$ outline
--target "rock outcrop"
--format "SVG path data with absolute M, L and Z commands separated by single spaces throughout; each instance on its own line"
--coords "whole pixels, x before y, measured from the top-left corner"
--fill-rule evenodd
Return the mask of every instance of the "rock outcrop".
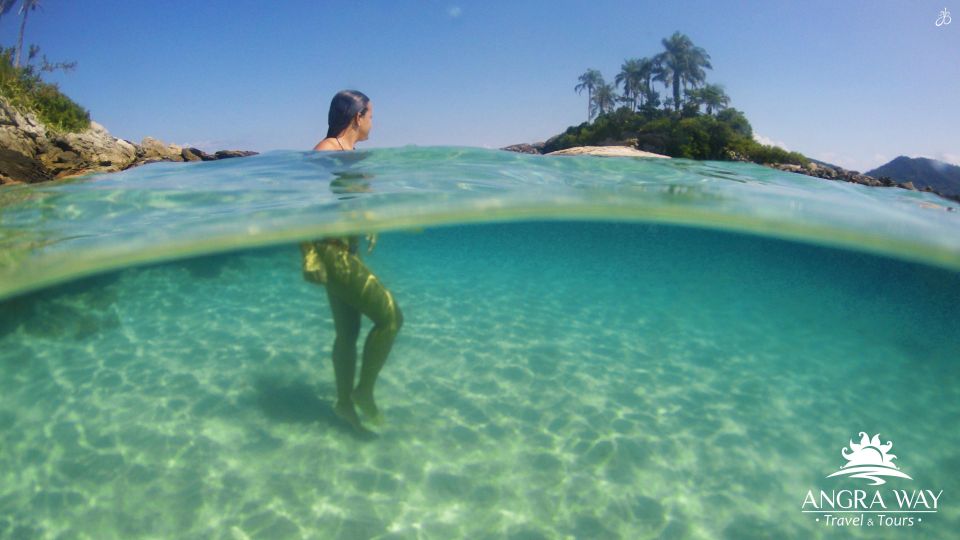
M 543 154 L 542 150 L 544 146 L 545 142 L 536 142 L 538 143 L 528 144 L 524 143 L 508 146 L 501 149 L 504 150 L 521 153 L 532 154 Z
M 960 202 L 960 196 L 951 194 L 941 193 L 929 186 L 917 189 L 912 182 L 897 182 L 885 176 L 878 178 L 862 174 L 857 171 L 852 171 L 837 167 L 828 167 L 811 162 L 805 165 L 768 163 L 762 165 L 784 171 L 807 175 L 825 179 L 850 182 L 873 187 L 897 187 L 908 190 L 929 192 L 954 201 Z
M 139 165 L 159 161 L 204 161 L 253 155 L 257 152 L 229 150 L 221 151 L 211 155 L 194 148 L 184 148 L 171 144 L 167 145 L 151 137 L 146 138 L 139 144 L 114 137 L 100 124 L 92 121 L 90 128 L 81 133 L 60 134 L 47 129 L 33 114 L 22 112 L 0 97 L 0 184 L 13 183 L 33 183 L 97 172 L 115 172 Z
M 763 166 L 794 173 L 830 180 L 851 182 L 874 187 L 898 187 L 903 189 L 933 193 L 941 197 L 955 201 L 960 202 L 960 196 L 947 193 L 943 193 L 928 186 L 919 189 L 911 182 L 898 182 L 884 175 L 878 178 L 863 174 L 857 171 L 848 170 L 838 166 L 829 166 L 811 161 L 804 165 L 776 163 L 764 163 Z M 749 162 L 742 156 L 732 152 L 727 155 L 731 160 Z

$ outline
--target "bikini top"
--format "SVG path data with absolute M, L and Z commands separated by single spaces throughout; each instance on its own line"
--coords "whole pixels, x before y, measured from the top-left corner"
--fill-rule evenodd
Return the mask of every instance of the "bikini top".
M 346 236 L 342 237 L 326 237 L 318 240 L 318 243 L 327 243 L 336 245 L 347 249 L 349 253 L 354 254 L 358 253 L 359 241 L 359 236 Z

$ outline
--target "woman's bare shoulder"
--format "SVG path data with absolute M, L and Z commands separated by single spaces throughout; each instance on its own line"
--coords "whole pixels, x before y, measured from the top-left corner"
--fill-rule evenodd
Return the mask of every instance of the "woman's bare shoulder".
M 313 149 L 319 151 L 328 150 L 339 150 L 338 146 L 333 138 L 326 138 L 318 143 Z

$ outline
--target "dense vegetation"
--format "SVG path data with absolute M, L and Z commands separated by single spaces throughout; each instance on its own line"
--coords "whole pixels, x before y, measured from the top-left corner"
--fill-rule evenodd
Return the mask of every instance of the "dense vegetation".
M 804 164 L 810 161 L 804 155 L 773 146 L 763 145 L 753 139 L 752 127 L 742 112 L 728 107 L 730 100 L 720 85 L 707 84 L 704 69 L 712 69 L 707 51 L 693 45 L 687 36 L 678 32 L 662 41 L 665 50 L 652 58 L 629 59 L 624 62 L 614 84 L 606 83 L 599 71 L 591 69 L 581 75 L 575 91 L 588 91 L 588 122 L 568 128 L 563 134 L 550 140 L 542 151 L 548 152 L 576 146 L 611 144 L 616 142 L 676 157 L 695 159 L 729 159 L 738 156 L 760 163 L 787 163 Z M 654 86 L 657 81 L 671 92 L 664 100 Z M 618 86 L 623 88 L 622 94 L 618 94 Z
M 89 112 L 61 92 L 56 84 L 47 83 L 42 80 L 39 72 L 51 70 L 45 59 L 40 69 L 29 63 L 23 66 L 15 67 L 13 61 L 13 49 L 0 48 L 0 95 L 7 99 L 11 104 L 22 110 L 33 112 L 50 130 L 62 132 L 78 132 L 86 130 L 90 123 Z
M 16 46 L 8 48 L 0 46 L 0 95 L 20 110 L 34 113 L 47 128 L 56 132 L 78 132 L 86 130 L 90 126 L 89 112 L 61 92 L 56 84 L 44 82 L 41 77 L 42 72 L 69 71 L 75 67 L 75 62 L 50 63 L 44 54 L 38 66 L 33 63 L 39 53 L 39 47 L 30 44 L 26 64 L 21 64 L 24 41 L 24 32 L 29 14 L 40 6 L 39 0 L 22 0 L 17 13 L 21 18 Z M 12 12 L 18 0 L 0 0 L 0 18 Z

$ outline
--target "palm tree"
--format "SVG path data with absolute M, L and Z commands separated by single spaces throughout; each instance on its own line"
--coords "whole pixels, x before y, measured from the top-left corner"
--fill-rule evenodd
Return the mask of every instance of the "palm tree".
M 581 82 L 575 87 L 575 91 L 579 94 L 585 89 L 588 91 L 588 122 L 592 117 L 593 99 L 593 92 L 598 88 L 605 84 L 602 75 L 598 70 L 593 69 L 589 69 L 577 79 Z
M 651 78 L 655 75 L 656 63 L 653 59 L 645 57 L 639 60 L 639 76 L 642 82 L 641 105 L 642 108 L 645 99 L 653 94 L 651 87 Z
M 40 0 L 23 0 L 18 14 L 22 16 L 22 18 L 16 50 L 14 67 L 19 67 L 20 63 L 21 54 L 23 47 L 23 41 L 26 23 L 29 12 L 37 9 L 40 5 Z M 5 6 L 0 11 L 0 13 L 4 13 L 10 8 Z M 10 0 L 9 4 L 13 5 L 13 0 Z
M 642 92 L 643 78 L 641 59 L 630 59 L 625 61 L 621 67 L 621 72 L 615 77 L 615 85 L 623 85 L 624 91 L 624 102 L 632 105 L 631 110 L 635 111 L 637 108 L 637 99 Z
M 730 103 L 730 99 L 725 93 L 721 85 L 707 84 L 702 88 L 689 91 L 687 93 L 697 104 L 706 106 L 708 115 L 712 115 L 714 107 L 719 111 L 725 108 Z
M 690 51 L 689 60 L 686 71 L 682 79 L 684 90 L 688 82 L 694 89 L 699 85 L 704 84 L 706 79 L 706 75 L 703 68 L 713 69 L 709 62 L 709 56 L 704 49 L 697 47 L 693 47 Z
M 654 66 L 653 64 L 652 80 L 663 84 L 665 88 L 670 88 L 672 82 L 674 78 L 674 74 L 670 67 L 666 62 L 665 55 L 662 53 L 653 57 Z M 664 104 L 668 103 L 670 99 L 664 98 Z
M 674 111 L 678 111 L 681 103 L 681 88 L 685 89 L 688 83 L 694 87 L 705 80 L 705 74 L 702 68 L 713 69 L 709 62 L 709 56 L 703 48 L 694 46 L 688 37 L 678 31 L 670 37 L 661 40 L 665 50 L 655 57 L 658 67 L 655 79 L 662 82 L 668 87 L 673 86 Z
M 591 104 L 590 113 L 591 118 L 595 115 L 610 112 L 614 109 L 616 98 L 616 88 L 610 84 L 604 83 L 596 88 Z

